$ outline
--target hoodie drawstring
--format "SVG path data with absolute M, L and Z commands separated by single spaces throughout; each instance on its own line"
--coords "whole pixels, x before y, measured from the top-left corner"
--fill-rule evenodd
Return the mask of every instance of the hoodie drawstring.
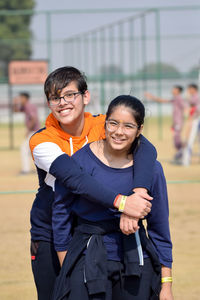
M 82 148 L 88 143 L 88 138 L 89 137 L 85 136 L 86 141 L 83 145 Z
M 74 151 L 73 150 L 73 142 L 71 136 L 69 139 L 70 144 L 70 148 L 71 156 L 72 156 Z
M 70 149 L 71 157 L 74 153 L 73 144 L 73 141 L 71 137 L 69 139 L 70 145 Z M 88 142 L 88 138 L 86 135 L 85 138 L 86 140 L 82 147 L 83 148 Z

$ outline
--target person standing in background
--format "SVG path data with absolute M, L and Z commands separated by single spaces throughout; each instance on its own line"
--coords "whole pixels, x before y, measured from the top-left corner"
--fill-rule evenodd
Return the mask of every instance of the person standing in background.
M 172 98 L 170 99 L 164 99 L 153 95 L 147 92 L 145 93 L 145 97 L 150 100 L 160 103 L 171 103 L 173 108 L 172 117 L 172 126 L 174 145 L 176 152 L 174 158 L 174 163 L 180 163 L 182 156 L 183 147 L 184 147 L 181 137 L 181 134 L 183 126 L 184 120 L 184 108 L 185 106 L 183 96 L 182 98 L 183 87 L 178 85 L 175 85 L 172 89 Z
M 198 87 L 197 85 L 192 83 L 188 85 L 187 89 L 188 109 L 188 116 L 186 125 L 185 136 L 185 146 L 183 154 L 182 163 L 185 166 L 189 166 L 190 162 L 191 162 L 192 152 L 195 140 L 200 131 L 200 100 L 198 92 Z
M 31 172 L 30 161 L 31 157 L 31 153 L 29 147 L 29 140 L 32 135 L 35 131 L 39 130 L 40 127 L 38 113 L 36 105 L 30 102 L 30 94 L 27 92 L 20 92 L 18 96 L 14 99 L 14 111 L 17 112 L 24 112 L 25 116 L 25 123 L 26 131 L 25 138 L 21 145 L 20 149 L 21 155 L 21 169 L 20 174 L 23 175 L 29 174 Z
M 200 101 L 198 93 L 198 87 L 197 85 L 192 83 L 188 85 L 186 93 L 187 105 L 187 119 L 185 136 L 186 144 L 189 139 L 190 134 L 192 126 L 193 120 L 196 118 L 199 104 L 200 104 Z
M 193 116 L 197 110 L 198 106 L 200 101 L 198 91 L 198 87 L 197 85 L 192 83 L 193 84 L 189 84 L 187 88 L 187 91 L 189 99 L 190 112 L 189 112 L 191 116 Z

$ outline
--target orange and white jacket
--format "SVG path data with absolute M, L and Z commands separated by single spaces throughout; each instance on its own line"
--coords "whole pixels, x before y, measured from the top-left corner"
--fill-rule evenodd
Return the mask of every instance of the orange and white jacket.
M 53 182 L 55 179 L 48 173 L 51 165 L 54 160 L 59 156 L 65 153 L 70 156 L 83 147 L 88 143 L 102 139 L 105 137 L 105 132 L 104 128 L 105 120 L 105 116 L 103 115 L 93 116 L 89 113 L 85 112 L 85 122 L 83 130 L 81 136 L 71 136 L 67 133 L 63 131 L 58 122 L 52 113 L 47 117 L 46 123 L 46 127 L 40 130 L 33 135 L 30 140 L 30 147 L 32 155 L 34 162 L 37 167 L 42 169 L 47 172 L 45 183 L 53 187 Z

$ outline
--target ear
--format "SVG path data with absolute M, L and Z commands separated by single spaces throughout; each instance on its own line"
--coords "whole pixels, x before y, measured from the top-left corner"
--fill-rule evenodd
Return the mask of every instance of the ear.
M 142 133 L 144 126 L 145 125 L 141 125 L 140 129 L 138 130 L 137 137 L 140 137 L 138 136 Z
M 88 105 L 90 101 L 90 93 L 88 90 L 84 92 L 86 93 L 83 94 L 83 99 L 84 105 Z

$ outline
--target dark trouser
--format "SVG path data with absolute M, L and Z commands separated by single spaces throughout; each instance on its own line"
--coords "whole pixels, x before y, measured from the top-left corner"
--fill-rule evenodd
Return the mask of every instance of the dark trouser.
M 31 242 L 32 269 L 37 290 L 38 298 L 38 300 L 49 300 L 51 299 L 55 280 L 58 275 L 60 270 L 60 266 L 57 255 L 56 251 L 55 251 L 52 243 L 43 241 L 38 241 L 40 242 Z
M 84 282 L 84 271 L 83 273 L 84 265 L 84 254 L 79 260 L 75 266 L 71 274 L 70 279 L 70 286 L 71 288 L 70 293 L 66 299 L 69 300 L 149 300 L 152 294 L 151 283 L 153 272 L 153 268 L 150 259 L 146 258 L 142 273 L 141 278 L 133 277 L 125 278 L 123 275 L 123 264 L 120 262 L 112 261 L 108 261 L 108 275 L 107 288 L 106 293 L 98 294 L 91 296 L 88 295 L 87 287 Z M 155 300 L 160 298 L 155 295 Z

